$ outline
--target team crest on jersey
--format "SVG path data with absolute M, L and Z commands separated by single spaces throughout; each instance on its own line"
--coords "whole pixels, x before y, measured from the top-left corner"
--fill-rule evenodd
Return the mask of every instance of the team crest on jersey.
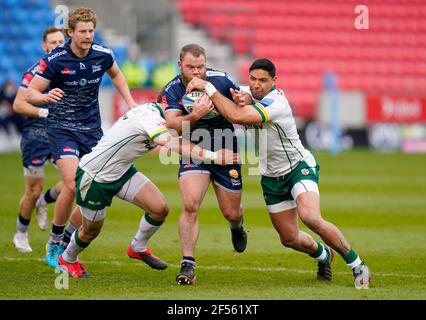
M 309 175 L 309 170 L 305 168 L 301 170 L 301 173 L 306 176 L 307 175 Z
M 85 64 L 81 62 L 80 63 L 80 70 L 85 70 L 86 68 Z
M 92 74 L 97 72 L 101 71 L 102 68 L 101 65 L 95 64 L 97 65 L 92 65 Z
M 239 175 L 237 170 L 233 169 L 229 171 L 230 176 L 235 179 L 238 179 Z

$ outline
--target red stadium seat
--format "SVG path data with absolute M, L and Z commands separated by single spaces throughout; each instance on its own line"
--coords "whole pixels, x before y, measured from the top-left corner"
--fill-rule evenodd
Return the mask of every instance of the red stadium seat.
M 266 57 L 274 61 L 279 69 L 278 82 L 286 91 L 300 110 L 314 106 L 318 93 L 322 86 L 322 78 L 325 71 L 333 71 L 338 74 L 340 87 L 346 89 L 359 89 L 367 91 L 420 90 L 426 91 L 426 6 L 421 0 L 405 0 L 401 3 L 394 1 L 377 0 L 368 3 L 369 15 L 369 29 L 357 30 L 354 24 L 357 15 L 354 11 L 355 3 L 337 0 L 301 2 L 297 3 L 289 0 L 236 0 L 178 0 L 178 6 L 183 12 L 183 18 L 197 25 L 203 25 L 212 37 L 230 42 L 236 54 L 250 54 L 254 57 Z M 238 70 L 246 80 L 249 61 L 238 66 Z

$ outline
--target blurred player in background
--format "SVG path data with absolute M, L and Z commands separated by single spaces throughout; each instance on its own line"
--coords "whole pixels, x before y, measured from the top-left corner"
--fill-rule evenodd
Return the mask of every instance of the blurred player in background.
M 369 269 L 352 248 L 341 232 L 336 226 L 322 218 L 320 211 L 320 201 L 318 185 L 320 167 L 311 153 L 303 147 L 298 135 L 291 108 L 283 92 L 275 88 L 276 72 L 274 64 L 265 58 L 254 61 L 249 70 L 249 88 L 242 88 L 253 98 L 253 104 L 247 106 L 245 94 L 237 92 L 232 89 L 233 99 L 235 103 L 216 89 L 214 84 L 200 79 L 193 79 L 189 85 L 191 89 L 205 90 L 223 116 L 231 122 L 244 125 L 253 125 L 266 130 L 266 134 L 261 139 L 259 144 L 261 183 L 266 203 L 272 223 L 279 234 L 283 245 L 308 254 L 318 261 L 317 280 L 332 280 L 331 262 L 334 254 L 332 248 L 337 251 L 352 270 L 356 289 L 368 288 L 371 277 Z M 319 235 L 328 246 L 316 241 L 308 234 L 300 230 L 298 226 L 298 216 L 306 226 Z
M 164 105 L 152 102 L 138 106 L 129 111 L 117 121 L 113 127 L 107 132 L 89 154 L 82 157 L 78 167 L 76 176 L 77 202 L 83 216 L 82 226 L 72 234 L 71 241 L 64 252 L 58 257 L 59 266 L 64 269 L 75 278 L 90 276 L 85 265 L 78 260 L 78 255 L 97 237 L 101 230 L 105 219 L 106 207 L 111 205 L 112 199 L 115 196 L 134 204 L 145 211 L 134 239 L 128 247 L 127 252 L 130 258 L 141 260 L 154 269 L 162 270 L 168 267 L 166 263 L 154 255 L 147 246 L 148 241 L 164 222 L 169 210 L 165 197 L 157 187 L 143 174 L 137 170 L 133 163 L 138 158 L 159 145 L 180 153 L 184 152 L 201 159 L 221 164 L 226 159 L 234 164 L 238 159 L 238 155 L 229 150 L 221 150 L 213 152 L 201 148 L 193 143 L 189 148 L 183 148 L 180 137 L 173 137 L 167 130 L 163 111 Z M 207 98 L 196 103 L 211 106 L 211 101 Z M 161 101 L 161 95 L 158 100 Z
M 48 189 L 46 193 L 41 194 L 43 188 L 44 178 L 44 166 L 46 162 L 51 159 L 52 154 L 49 147 L 49 143 L 46 128 L 46 118 L 49 113 L 48 108 L 43 106 L 37 107 L 26 102 L 25 97 L 28 86 L 38 70 L 38 61 L 23 74 L 22 81 L 15 100 L 13 106 L 14 111 L 28 117 L 26 120 L 22 134 L 21 144 L 21 148 L 24 171 L 25 188 L 25 192 L 20 201 L 17 223 L 17 230 L 12 241 L 19 252 L 31 252 L 32 250 L 29 244 L 28 233 L 28 229 L 33 209 L 36 208 L 36 216 L 39 227 L 43 230 L 47 230 L 47 204 L 55 201 L 62 188 L 62 183 L 59 181 L 55 187 Z M 49 27 L 43 33 L 43 37 L 42 48 L 46 54 L 65 41 L 63 31 L 54 27 Z
M 102 135 L 98 96 L 100 83 L 105 72 L 110 76 L 114 85 L 130 108 L 136 105 L 131 95 L 125 79 L 115 60 L 111 50 L 93 42 L 97 19 L 95 12 L 89 8 L 80 7 L 69 13 L 67 34 L 71 38 L 65 44 L 57 48 L 40 60 L 39 69 L 29 86 L 27 101 L 35 105 L 50 104 L 49 115 L 47 119 L 48 126 L 47 130 L 54 160 L 59 170 L 64 186 L 57 200 L 51 234 L 47 247 L 46 263 L 57 268 L 57 259 L 63 248 L 60 244 L 64 234 L 65 224 L 70 216 L 75 196 L 75 175 L 78 164 L 79 158 L 90 152 Z M 67 229 L 67 234 L 72 234 L 74 228 L 71 223 Z M 42 94 L 50 84 L 51 89 L 47 94 Z
M 247 235 L 243 225 L 243 212 L 241 204 L 241 193 L 242 189 L 241 164 L 223 166 L 201 163 L 181 163 L 179 173 L 179 185 L 183 203 L 183 209 L 179 222 L 179 230 L 180 242 L 183 255 L 180 272 L 175 279 L 180 284 L 192 284 L 195 280 L 195 268 L 196 262 L 194 256 L 195 249 L 199 234 L 198 210 L 209 186 L 212 181 L 220 209 L 230 225 L 234 249 L 238 252 L 242 252 L 246 249 L 247 241 Z M 188 123 L 191 127 L 191 141 L 212 151 L 222 148 L 229 148 L 237 153 L 237 144 L 233 125 L 221 116 L 211 119 L 202 119 L 211 109 L 206 107 L 194 108 L 193 113 L 188 113 L 182 105 L 182 100 L 189 82 L 195 77 L 206 79 L 214 83 L 224 95 L 231 97 L 229 89 L 239 89 L 225 72 L 206 68 L 206 54 L 204 48 L 196 44 L 190 44 L 182 47 L 178 63 L 181 74 L 172 79 L 166 86 L 162 102 L 166 105 L 166 114 L 167 127 L 175 130 L 184 136 L 190 133 L 182 129 Z M 193 134 L 196 129 L 204 129 L 209 136 L 208 140 Z M 214 129 L 220 129 L 228 132 L 228 140 L 221 136 L 215 138 Z M 231 145 L 226 145 L 226 140 L 231 141 Z

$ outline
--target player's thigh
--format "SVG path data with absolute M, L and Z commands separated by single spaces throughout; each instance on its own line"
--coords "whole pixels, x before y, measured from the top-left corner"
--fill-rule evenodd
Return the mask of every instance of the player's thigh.
M 298 227 L 298 216 L 295 208 L 284 210 L 279 212 L 269 213 L 270 219 L 275 229 L 280 236 L 281 241 L 291 241 L 297 236 L 299 228 Z
M 168 212 L 168 207 L 166 199 L 162 193 L 155 184 L 148 180 L 139 190 L 132 202 L 133 203 L 151 215 L 153 219 L 163 220 L 167 216 Z
M 321 218 L 320 207 L 320 197 L 318 192 L 311 190 L 312 191 L 307 191 L 300 193 L 296 199 L 297 209 L 299 215 L 302 221 L 307 222 L 310 220 L 316 220 Z
M 240 210 L 242 209 L 241 205 L 242 191 L 236 191 L 225 189 L 213 183 L 213 187 L 215 191 L 219 207 L 223 213 L 223 214 L 228 215 L 232 215 L 236 214 L 238 215 Z
M 65 187 L 72 189 L 75 187 L 75 176 L 79 161 L 80 160 L 76 157 L 65 157 L 67 158 L 62 158 L 57 160 L 56 163 L 57 166 L 60 174 L 61 175 L 61 179 Z
M 210 182 L 210 175 L 207 173 L 200 173 L 190 172 L 179 177 L 179 186 L 183 204 L 185 211 L 194 212 L 198 211 L 201 204 L 208 189 Z

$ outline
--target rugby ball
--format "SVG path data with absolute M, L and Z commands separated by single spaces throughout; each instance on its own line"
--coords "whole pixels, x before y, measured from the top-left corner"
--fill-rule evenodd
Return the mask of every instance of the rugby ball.
M 202 97 L 206 94 L 204 91 L 191 91 L 183 96 L 182 101 L 183 106 L 188 113 L 191 113 L 193 110 L 193 106 L 194 102 Z M 214 107 L 209 113 L 205 115 L 202 119 L 212 119 L 218 116 L 219 114 L 218 110 Z

